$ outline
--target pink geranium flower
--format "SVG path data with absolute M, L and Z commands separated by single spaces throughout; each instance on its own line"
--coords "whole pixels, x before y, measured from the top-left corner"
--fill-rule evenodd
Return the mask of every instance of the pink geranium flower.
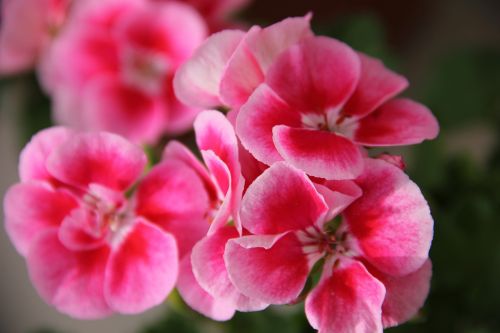
M 239 156 L 239 147 L 233 127 L 223 114 L 217 111 L 204 111 L 196 119 L 194 125 L 197 144 L 201 152 L 205 165 L 201 164 L 189 150 L 179 143 L 174 141 L 168 144 L 164 153 L 164 159 L 180 161 L 189 169 L 198 174 L 203 181 L 211 203 L 204 215 L 204 224 L 209 227 L 207 236 L 198 237 L 198 241 L 193 250 L 181 257 L 181 268 L 178 288 L 181 295 L 188 305 L 197 311 L 215 320 L 226 320 L 231 318 L 236 310 L 245 311 L 261 310 L 267 305 L 253 300 L 237 291 L 229 280 L 224 264 L 223 256 L 225 243 L 229 238 L 238 237 L 241 231 L 241 225 L 239 221 L 239 209 L 244 183 Z M 207 279 L 205 274 L 200 273 L 208 269 L 214 273 Z M 192 260 L 200 256 L 210 256 L 210 260 Z M 234 226 L 226 225 L 232 219 Z M 211 283 L 217 279 L 217 286 Z
M 194 51 L 206 37 L 206 27 L 202 18 L 192 7 L 176 2 L 156 2 L 145 0 L 109 0 L 105 1 L 89 0 L 79 5 L 64 30 L 53 44 L 42 67 L 41 77 L 45 87 L 54 99 L 55 121 L 82 129 L 113 131 L 137 142 L 154 143 L 163 133 L 179 133 L 191 128 L 193 120 L 200 110 L 183 106 L 173 94 L 172 81 L 174 72 Z
M 81 133 L 59 127 L 45 130 L 36 135 L 21 153 L 20 170 L 21 182 L 11 187 L 4 198 L 5 222 L 9 236 L 20 253 L 26 258 L 31 279 L 42 298 L 60 311 L 77 318 L 87 319 L 104 317 L 115 312 L 131 314 L 141 312 L 162 302 L 174 286 L 178 275 L 179 255 L 186 251 L 206 233 L 207 227 L 200 223 L 208 205 L 208 197 L 201 181 L 194 172 L 175 161 L 164 161 L 153 168 L 132 196 L 126 195 L 142 174 L 147 159 L 140 148 L 111 133 Z
M 354 181 L 330 181 L 314 184 L 305 173 L 284 162 L 275 163 L 250 185 L 242 201 L 241 218 L 243 226 L 251 235 L 229 240 L 225 249 L 225 263 L 231 280 L 240 292 L 270 304 L 287 304 L 295 301 L 300 297 L 312 268 L 319 260 L 323 258 L 322 273 L 319 283 L 307 294 L 305 309 L 307 317 L 312 326 L 322 332 L 381 332 L 383 327 L 396 325 L 409 319 L 422 305 L 428 292 L 431 270 L 428 253 L 431 244 L 433 223 L 428 206 L 419 189 L 399 168 L 382 160 L 367 159 L 365 171 Z
M 313 176 L 329 179 L 352 179 L 359 175 L 363 167 L 363 156 L 358 146 L 389 146 L 413 144 L 436 137 L 439 129 L 436 119 L 426 107 L 409 99 L 392 99 L 409 85 L 405 78 L 385 68 L 381 62 L 366 55 L 357 53 L 348 46 L 334 39 L 314 36 L 309 27 L 310 15 L 300 18 L 289 18 L 266 28 L 253 27 L 246 33 L 234 30 L 227 30 L 214 35 L 205 41 L 192 58 L 181 67 L 174 80 L 176 94 L 185 104 L 199 106 L 223 105 L 232 109 L 236 118 L 236 132 L 244 147 L 258 160 L 268 165 L 284 160 Z
M 1 4 L 0 39 L 0 75 L 7 74 L 12 74 L 31 69 L 37 64 L 45 49 L 65 20 L 71 0 L 3 0 Z

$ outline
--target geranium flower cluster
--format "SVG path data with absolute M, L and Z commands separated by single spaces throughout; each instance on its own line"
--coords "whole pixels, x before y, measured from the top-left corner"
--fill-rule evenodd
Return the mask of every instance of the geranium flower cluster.
M 305 303 L 305 313 L 311 326 L 323 333 L 356 332 L 378 332 L 411 319 L 423 304 L 430 288 L 431 264 L 428 256 L 433 234 L 433 221 L 427 203 L 417 185 L 407 177 L 401 157 L 385 154 L 372 158 L 366 147 L 416 144 L 436 137 L 440 129 L 429 109 L 413 100 L 395 97 L 408 86 L 406 79 L 388 69 L 379 61 L 356 51 L 338 40 L 312 34 L 308 16 L 287 19 L 265 28 L 254 26 L 247 32 L 227 29 L 210 36 L 178 70 L 173 81 L 173 91 L 188 108 L 203 109 L 193 124 L 201 161 L 179 141 L 168 141 L 159 163 L 147 169 L 145 156 L 132 135 L 127 139 L 107 132 L 85 132 L 62 127 L 51 128 L 37 134 L 23 150 L 20 161 L 21 182 L 10 189 L 4 200 L 7 230 L 18 251 L 25 256 L 32 281 L 42 297 L 59 310 L 77 318 L 99 318 L 114 313 L 138 313 L 162 302 L 175 286 L 188 306 L 214 320 L 229 320 L 236 311 L 259 311 L 271 305 Z M 143 89 L 157 90 L 158 77 L 144 77 L 127 67 L 124 72 L 104 69 L 80 52 L 79 46 L 66 49 L 81 55 L 83 68 L 106 73 L 104 88 L 91 101 L 93 112 L 111 118 L 116 110 L 95 104 L 115 97 L 116 81 L 132 78 Z M 134 57 L 134 37 L 158 27 L 146 12 L 143 17 L 128 19 L 119 24 L 100 17 L 109 27 L 117 24 L 126 43 L 121 55 Z M 140 111 L 135 101 L 127 103 L 131 111 Z M 135 130 L 143 125 L 133 120 L 128 128 Z M 63 92 L 65 87 L 54 85 L 54 91 Z M 230 109 L 227 115 L 214 109 Z M 160 36 L 153 46 L 163 45 Z

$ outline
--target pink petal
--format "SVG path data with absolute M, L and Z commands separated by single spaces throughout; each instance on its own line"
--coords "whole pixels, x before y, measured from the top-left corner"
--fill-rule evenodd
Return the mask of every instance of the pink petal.
M 189 252 L 196 242 L 206 235 L 209 226 L 206 220 L 206 215 L 209 209 L 209 200 L 202 181 L 194 171 L 178 161 L 167 159 L 153 167 L 146 177 L 139 184 L 135 195 L 136 205 L 135 210 L 137 214 L 147 219 L 175 236 L 178 244 L 179 252 L 182 256 Z
M 240 110 L 237 117 L 236 124 L 236 132 L 241 141 L 242 145 L 258 160 L 269 165 L 282 160 L 281 156 L 276 149 L 273 139 L 273 128 L 277 125 L 283 124 L 294 127 L 302 127 L 301 117 L 299 113 L 293 110 L 271 89 L 265 83 L 257 88 L 248 101 Z
M 362 190 L 354 181 L 345 180 L 341 181 L 327 181 L 322 184 L 315 184 L 316 189 L 323 197 L 329 208 L 328 213 L 321 222 L 323 223 L 331 220 L 362 195 Z
M 418 270 L 402 277 L 396 277 L 382 273 L 371 266 L 367 266 L 371 274 L 384 284 L 387 291 L 382 308 L 382 319 L 384 327 L 391 327 L 396 326 L 407 321 L 417 314 L 418 310 L 423 306 L 430 289 L 430 283 L 432 272 L 432 265 L 430 260 L 427 260 Z
M 294 128 L 283 125 L 273 127 L 273 138 L 276 148 L 284 160 L 298 168 L 303 170 L 308 174 L 317 177 L 336 180 L 341 179 L 352 179 L 358 176 L 363 170 L 363 158 L 361 153 L 357 146 L 350 140 L 342 136 L 331 132 L 307 129 Z
M 238 157 L 238 144 L 234 128 L 224 115 L 217 111 L 204 111 L 198 115 L 194 124 L 197 146 L 202 151 L 210 150 L 223 161 L 227 166 L 230 172 L 232 182 L 236 183 L 241 173 Z M 228 192 L 223 188 L 226 186 L 220 186 L 223 192 Z M 208 164 L 209 170 L 213 172 Z
M 243 198 L 240 215 L 243 226 L 254 234 L 276 234 L 292 230 L 300 230 L 312 226 L 326 214 L 328 208 L 322 196 L 318 193 L 313 184 L 305 174 L 284 162 L 274 164 L 253 182 Z
M 308 296 L 305 303 L 305 311 L 310 324 L 321 333 L 342 333 L 346 332 L 365 333 L 382 333 L 381 307 L 384 299 L 385 291 L 383 284 L 373 277 L 360 262 L 348 259 L 342 259 L 339 266 L 335 265 L 331 262 L 325 264 L 321 280 Z
M 51 153 L 60 145 L 68 141 L 75 134 L 71 129 L 63 127 L 52 127 L 41 131 L 34 135 L 30 141 L 21 152 L 19 166 L 19 172 L 21 181 L 36 180 L 45 180 L 53 183 L 57 183 L 57 180 L 46 170 L 46 162 Z
M 351 233 L 358 241 L 361 252 L 368 262 L 384 273 L 399 276 L 408 274 L 419 268 L 427 260 L 433 234 L 433 222 L 428 205 L 416 184 L 411 181 L 400 169 L 382 160 L 365 159 L 365 172 L 356 181 L 363 191 L 363 195 L 344 211 L 344 216 Z
M 58 235 L 61 242 L 64 246 L 70 250 L 77 251 L 95 249 L 105 244 L 105 237 L 107 234 L 101 230 L 96 230 L 99 232 L 95 232 L 96 226 L 99 229 L 103 228 L 99 225 L 96 214 L 84 208 L 75 209 L 70 212 L 63 221 L 58 231 Z
M 117 28 L 120 35 L 120 42 L 129 44 L 135 47 L 165 55 L 168 59 L 170 65 L 174 68 L 176 68 L 189 58 L 205 39 L 207 34 L 207 28 L 203 18 L 198 13 L 194 8 L 183 3 L 177 2 L 151 2 L 144 6 L 144 10 L 137 10 L 133 11 L 128 15 L 121 19 Z
M 370 146 L 403 145 L 420 143 L 426 139 L 434 139 L 438 134 L 439 130 L 439 126 L 436 119 L 429 110 L 423 105 L 408 99 L 394 99 L 384 104 L 372 113 L 360 120 L 358 128 L 354 136 L 354 140 L 360 144 Z
M 215 298 L 206 292 L 199 284 L 196 280 L 193 274 L 191 264 L 191 255 L 186 255 L 180 263 L 180 268 L 179 279 L 177 285 L 178 290 L 184 301 L 192 308 L 205 316 L 218 321 L 225 321 L 231 319 L 235 312 L 234 306 L 225 300 Z
M 133 314 L 142 312 L 163 302 L 174 287 L 178 273 L 178 251 L 174 237 L 142 219 L 136 219 L 135 224 L 119 245 L 111 253 L 105 276 L 105 296 L 111 308 L 119 313 Z
M 44 231 L 57 228 L 63 220 L 78 204 L 72 196 L 64 192 L 55 190 L 45 183 L 39 182 L 30 182 L 17 184 L 11 187 L 5 195 L 4 202 L 5 221 L 7 232 L 19 253 L 25 256 L 32 244 Z
M 226 226 L 218 230 L 213 234 L 204 238 L 196 244 L 191 255 L 193 270 L 194 275 L 202 288 L 217 299 L 224 300 L 234 305 L 237 310 L 242 311 L 255 311 L 264 309 L 268 305 L 253 299 L 240 293 L 235 287 L 229 278 L 224 260 L 224 254 L 227 241 L 232 238 L 236 238 L 240 235 L 235 228 L 231 226 Z
M 146 158 L 142 150 L 121 137 L 109 133 L 102 132 L 98 133 L 83 133 L 74 137 L 56 150 L 51 155 L 47 162 L 47 168 L 51 174 L 65 183 L 85 189 L 91 183 L 96 183 L 115 190 L 122 191 L 130 187 L 135 180 L 139 177 L 146 163 Z
M 358 117 L 362 117 L 370 113 L 385 102 L 392 98 L 408 87 L 408 82 L 404 77 L 386 68 L 381 61 L 361 53 L 358 53 L 361 63 L 361 70 L 360 79 L 354 92 L 342 110 L 344 114 Z
M 223 73 L 220 83 L 220 97 L 223 103 L 235 110 L 245 103 L 248 98 L 258 85 L 264 81 L 265 74 L 256 59 L 254 55 L 249 49 L 246 40 L 252 36 L 258 35 L 261 30 L 259 26 L 254 26 L 248 32 L 235 50 L 228 62 Z
M 259 236 L 261 235 L 244 236 L 240 238 L 232 239 L 227 242 L 226 249 L 224 256 L 227 269 L 231 280 L 239 291 L 248 296 L 270 304 L 286 304 L 295 300 L 301 293 L 311 269 L 315 262 L 309 259 L 303 251 L 302 244 L 294 233 L 283 233 L 285 234 Z
M 279 56 L 269 70 L 266 81 L 273 90 L 290 105 L 295 109 L 308 113 L 315 112 L 323 113 L 329 109 L 341 107 L 347 100 L 355 89 L 360 73 L 360 63 L 359 58 L 355 52 L 345 44 L 337 40 L 325 37 L 310 37 L 289 48 Z
M 27 261 L 29 271 L 32 282 L 43 299 L 48 303 L 56 307 L 59 311 L 78 319 L 95 319 L 108 316 L 113 313 L 107 304 L 104 295 L 104 273 L 109 254 L 109 247 L 103 247 L 90 251 L 70 251 L 61 244 L 58 238 L 56 230 L 44 233 L 35 241 L 28 254 Z
M 144 142 L 151 143 L 156 141 L 162 133 L 167 116 L 163 105 L 153 98 L 145 94 L 135 87 L 125 85 L 116 78 L 110 77 L 102 76 L 88 85 L 83 98 L 83 108 L 85 128 L 91 130 L 103 130 L 113 132 L 122 135 L 135 142 L 144 143 Z
M 211 201 L 215 201 L 218 200 L 218 196 L 216 184 L 212 179 L 206 168 L 204 166 L 194 155 L 190 150 L 181 143 L 175 140 L 171 140 L 166 146 L 163 152 L 162 156 L 162 160 L 176 160 L 182 163 L 187 167 L 192 169 L 200 178 L 203 182 Z
M 219 85 L 225 65 L 244 36 L 244 32 L 236 30 L 225 30 L 209 37 L 198 49 L 191 58 L 179 68 L 174 78 L 174 89 L 177 97 L 184 103 L 191 106 L 203 108 L 208 108 L 220 105 L 219 92 Z
M 250 51 L 252 52 L 264 73 L 268 70 L 282 52 L 286 50 L 293 45 L 309 37 L 313 37 L 313 33 L 310 27 L 310 21 L 312 17 L 310 13 L 302 17 L 295 17 L 287 18 L 279 22 L 260 30 L 258 34 L 249 35 L 245 41 Z

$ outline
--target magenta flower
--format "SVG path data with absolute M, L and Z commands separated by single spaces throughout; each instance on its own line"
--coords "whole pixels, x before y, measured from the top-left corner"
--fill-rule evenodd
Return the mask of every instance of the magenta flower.
M 180 254 L 189 251 L 191 246 L 206 233 L 207 227 L 200 222 L 208 206 L 208 197 L 201 181 L 195 173 L 177 161 L 164 161 L 150 171 L 131 198 L 127 194 L 143 172 L 146 160 L 142 150 L 118 136 L 107 133 L 81 133 L 58 127 L 45 130 L 36 135 L 23 151 L 19 165 L 21 182 L 11 187 L 4 200 L 6 228 L 12 241 L 20 253 L 26 258 L 31 279 L 42 298 L 62 312 L 74 317 L 87 319 L 104 317 L 113 313 L 138 313 L 162 302 L 174 286 L 177 278 Z
M 11 74 L 32 69 L 38 62 L 43 55 L 49 43 L 57 32 L 65 20 L 68 8 L 70 4 L 71 0 L 3 0 L 1 4 L 0 39 L 0 75 Z
M 225 249 L 225 263 L 231 280 L 240 292 L 270 304 L 287 304 L 295 301 L 300 297 L 312 268 L 319 260 L 323 258 L 322 273 L 319 283 L 307 294 L 305 309 L 307 317 L 312 326 L 322 332 L 381 332 L 383 327 L 389 327 L 408 320 L 422 305 L 428 292 L 431 269 L 428 254 L 432 238 L 433 221 L 426 202 L 417 186 L 398 168 L 382 160 L 366 159 L 364 173 L 354 181 L 330 181 L 315 185 L 305 173 L 284 162 L 278 162 L 265 171 L 248 189 L 242 201 L 241 218 L 243 226 L 251 235 L 229 240 Z
M 88 0 L 75 7 L 71 19 L 53 44 L 42 67 L 41 78 L 45 87 L 54 99 L 54 117 L 60 123 L 82 129 L 111 131 L 122 135 L 136 142 L 154 143 L 163 133 L 175 134 L 188 130 L 199 110 L 187 107 L 178 102 L 173 92 L 172 78 L 179 65 L 190 57 L 206 36 L 206 27 L 202 18 L 192 7 L 176 2 L 157 2 L 145 0 L 119 0 L 97 1 Z
M 203 106 L 224 105 L 231 108 L 236 118 L 236 132 L 244 147 L 258 160 L 268 165 L 284 160 L 312 176 L 330 179 L 352 179 L 358 176 L 363 168 L 363 156 L 358 146 L 388 146 L 413 144 L 435 138 L 439 130 L 436 119 L 426 107 L 408 99 L 392 99 L 409 85 L 405 78 L 385 68 L 381 62 L 366 55 L 357 53 L 345 44 L 331 38 L 313 36 L 309 26 L 310 16 L 299 18 L 290 18 L 266 28 L 253 27 L 245 34 L 239 31 L 229 30 L 213 35 L 200 47 L 193 57 L 180 68 L 174 80 L 175 89 L 179 98 L 188 105 Z

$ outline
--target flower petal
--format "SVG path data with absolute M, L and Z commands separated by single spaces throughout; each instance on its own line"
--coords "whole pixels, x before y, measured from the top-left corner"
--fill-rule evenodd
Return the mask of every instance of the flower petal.
M 283 124 L 294 127 L 298 127 L 302 126 L 300 114 L 292 109 L 271 89 L 266 84 L 262 84 L 252 95 L 246 104 L 241 108 L 236 121 L 236 132 L 243 146 L 258 160 L 266 164 L 270 165 L 283 159 L 276 149 L 273 139 L 273 128 L 277 125 Z
M 326 214 L 328 208 L 322 196 L 318 193 L 313 184 L 305 174 L 284 162 L 279 162 L 274 164 L 255 180 L 248 189 L 243 199 L 240 215 L 243 226 L 254 234 L 277 234 L 287 231 L 304 229 L 313 225 Z
M 331 220 L 362 195 L 362 190 L 354 181 L 346 180 L 341 181 L 327 181 L 322 184 L 314 183 L 317 190 L 323 197 L 329 208 L 328 213 L 325 217 L 322 222 L 326 222 Z
M 311 269 L 315 261 L 310 261 L 303 251 L 302 244 L 294 233 L 284 233 L 277 235 L 254 235 L 228 240 L 224 256 L 227 269 L 231 280 L 239 291 L 248 296 L 270 304 L 286 304 L 295 300 L 300 294 L 304 287 Z
M 209 226 L 206 220 L 206 215 L 209 209 L 209 200 L 202 181 L 195 172 L 177 160 L 167 159 L 152 168 L 146 177 L 139 183 L 136 193 L 136 204 L 135 212 L 175 236 L 178 244 L 179 252 L 182 256 L 189 252 L 197 241 L 206 235 Z
M 227 226 L 221 228 L 211 235 L 204 238 L 196 244 L 191 255 L 193 270 L 195 276 L 201 287 L 214 297 L 221 300 L 225 300 L 234 305 L 237 310 L 242 311 L 255 311 L 264 309 L 268 305 L 244 295 L 238 291 L 229 278 L 224 260 L 224 254 L 227 241 L 233 238 L 237 238 L 239 234 L 235 228 L 231 226 Z
M 112 309 L 120 313 L 133 314 L 144 311 L 163 302 L 174 287 L 178 273 L 178 254 L 176 242 L 174 237 L 142 219 L 137 219 L 134 226 L 117 247 L 111 253 L 105 276 L 105 298 Z
M 83 133 L 76 136 L 53 152 L 47 161 L 47 170 L 58 179 L 68 184 L 85 189 L 91 183 L 96 183 L 112 189 L 123 191 L 130 187 L 135 180 L 139 177 L 146 163 L 146 157 L 141 149 L 119 136 L 103 132 L 98 133 Z
M 394 99 L 384 104 L 376 110 L 364 118 L 360 120 L 359 125 L 354 135 L 354 139 L 357 143 L 368 146 L 406 145 L 419 143 L 427 139 L 433 139 L 438 135 L 439 127 L 437 120 L 430 111 L 423 105 L 408 99 Z
M 56 228 L 61 224 L 63 220 L 78 204 L 72 196 L 64 192 L 55 190 L 47 184 L 43 182 L 30 182 L 17 184 L 11 187 L 7 192 L 4 199 L 5 222 L 8 235 L 19 253 L 23 256 L 27 254 L 31 244 L 35 241 L 38 236 L 48 229 Z
M 387 292 L 382 307 L 382 319 L 384 327 L 391 327 L 396 326 L 411 319 L 424 304 L 430 289 L 430 283 L 432 272 L 432 265 L 429 259 L 419 269 L 405 276 L 397 277 L 385 274 L 377 270 L 372 266 L 368 265 L 367 267 L 371 274 L 384 284 Z
M 216 185 L 210 176 L 207 170 L 204 166 L 194 155 L 190 150 L 181 143 L 175 140 L 173 140 L 168 143 L 164 149 L 162 156 L 162 160 L 176 160 L 182 163 L 187 167 L 192 169 L 200 178 L 203 182 L 211 201 L 215 201 L 218 200 L 218 195 Z
M 162 133 L 164 125 L 167 121 L 167 115 L 163 106 L 159 102 L 132 86 L 125 85 L 116 78 L 102 76 L 98 79 L 93 80 L 91 84 L 87 85 L 83 99 L 83 109 L 85 128 L 91 130 L 101 130 L 110 131 L 122 135 L 135 142 L 143 143 L 145 142 L 150 143 L 155 142 Z
M 104 274 L 109 254 L 109 247 L 102 247 L 89 251 L 70 251 L 61 244 L 58 238 L 56 230 L 44 233 L 35 241 L 28 254 L 27 261 L 30 277 L 41 297 L 48 303 L 54 306 L 61 312 L 78 319 L 95 319 L 108 316 L 113 313 L 107 304 L 104 295 Z
M 354 92 L 346 104 L 343 109 L 343 113 L 351 116 L 362 117 L 370 113 L 385 102 L 392 98 L 408 87 L 408 81 L 404 77 L 386 68 L 381 61 L 364 54 L 358 53 L 361 63 L 361 70 L 360 79 Z
M 348 259 L 342 259 L 339 266 L 334 267 L 333 263 L 326 262 L 321 280 L 308 296 L 305 303 L 305 311 L 310 324 L 321 333 L 345 333 L 349 332 L 362 333 L 382 333 L 381 307 L 384 299 L 385 291 L 384 285 L 372 276 L 361 263 Z
M 177 285 L 178 290 L 184 301 L 193 309 L 207 317 L 219 321 L 225 321 L 231 319 L 235 312 L 234 306 L 225 300 L 215 298 L 205 291 L 198 283 L 193 274 L 191 264 L 191 255 L 186 255 L 180 263 L 180 268 L 179 279 Z
M 184 103 L 191 106 L 203 108 L 208 108 L 222 105 L 219 96 L 219 85 L 225 65 L 244 36 L 244 32 L 237 30 L 225 30 L 209 37 L 198 49 L 191 58 L 187 61 L 178 69 L 174 78 L 174 89 L 177 97 Z
M 356 53 L 347 45 L 337 40 L 325 37 L 311 37 L 289 48 L 279 56 L 269 70 L 266 81 L 271 88 L 292 107 L 303 112 L 325 112 L 329 109 L 341 107 L 347 100 L 355 89 L 360 73 L 360 61 Z
M 365 172 L 356 181 L 363 191 L 363 195 L 343 212 L 348 228 L 357 241 L 364 258 L 382 272 L 396 276 L 406 275 L 421 267 L 427 259 L 433 233 L 433 222 L 428 205 L 416 184 L 411 181 L 406 174 L 398 168 L 382 160 L 369 159 L 365 161 Z
M 362 155 L 358 147 L 350 140 L 342 136 L 331 132 L 307 129 L 296 128 L 281 125 L 273 127 L 273 138 L 276 148 L 284 160 L 298 168 L 303 170 L 308 174 L 317 177 L 336 180 L 341 179 L 352 179 L 358 176 L 362 172 L 363 166 L 363 160 Z
M 46 170 L 46 162 L 51 153 L 60 145 L 70 140 L 71 136 L 75 134 L 73 130 L 65 127 L 53 127 L 43 130 L 34 135 L 30 141 L 25 147 L 21 153 L 20 157 L 19 168 L 20 179 L 24 182 L 30 180 L 45 180 L 53 183 L 58 181 Z

